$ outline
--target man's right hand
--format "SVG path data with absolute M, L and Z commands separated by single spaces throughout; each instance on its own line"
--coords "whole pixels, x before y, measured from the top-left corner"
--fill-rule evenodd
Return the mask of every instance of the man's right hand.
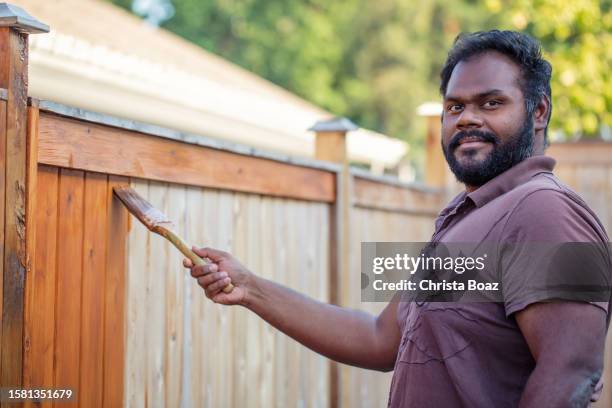
M 245 305 L 249 289 L 249 284 L 253 281 L 254 275 L 235 258 L 230 254 L 226 252 L 211 248 L 199 248 L 193 247 L 192 250 L 201 258 L 210 260 L 210 264 L 195 266 L 188 258 L 183 261 L 184 266 L 191 269 L 191 275 L 196 278 L 199 285 L 204 289 L 206 296 L 216 303 L 227 305 Z M 223 289 L 228 283 L 232 283 L 234 287 L 230 293 L 224 293 Z

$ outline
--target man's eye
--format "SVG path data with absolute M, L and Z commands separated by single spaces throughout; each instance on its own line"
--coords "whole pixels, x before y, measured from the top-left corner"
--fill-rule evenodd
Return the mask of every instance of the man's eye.
M 462 105 L 458 104 L 452 104 L 447 107 L 447 110 L 450 112 L 459 112 L 463 107 Z
M 485 102 L 483 106 L 486 108 L 493 108 L 498 106 L 502 104 L 498 101 L 493 100 Z

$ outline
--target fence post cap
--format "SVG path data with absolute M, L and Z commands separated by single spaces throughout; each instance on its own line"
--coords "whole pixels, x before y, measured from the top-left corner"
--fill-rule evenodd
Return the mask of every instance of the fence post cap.
M 3 2 L 4 3 L 0 3 L 0 27 L 11 27 L 23 33 L 33 34 L 38 33 L 45 33 L 49 32 L 49 26 L 39 21 L 26 12 L 24 9 L 15 5 Z
M 320 133 L 329 132 L 346 132 L 359 129 L 359 127 L 347 118 L 339 117 L 330 119 L 317 122 L 311 127 L 307 130 Z

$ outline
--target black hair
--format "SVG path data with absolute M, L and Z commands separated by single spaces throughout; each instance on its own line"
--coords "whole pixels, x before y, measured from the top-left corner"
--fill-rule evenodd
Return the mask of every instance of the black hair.
M 462 33 L 457 36 L 447 58 L 440 75 L 441 79 L 440 92 L 444 97 L 452 72 L 457 64 L 474 56 L 490 51 L 496 51 L 508 57 L 516 63 L 520 68 L 522 76 L 518 81 L 525 100 L 526 114 L 531 117 L 542 97 L 546 95 L 550 101 L 545 138 L 552 110 L 550 79 L 551 79 L 552 65 L 542 57 L 540 42 L 527 34 L 511 31 L 492 30 L 488 31 L 469 33 Z

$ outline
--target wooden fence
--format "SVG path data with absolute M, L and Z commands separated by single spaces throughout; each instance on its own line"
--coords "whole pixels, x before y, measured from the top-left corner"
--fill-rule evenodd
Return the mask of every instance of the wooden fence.
M 0 146 L 0 240 L 4 243 L 0 257 L 1 330 L 0 385 L 54 388 L 68 387 L 77 391 L 78 406 L 96 407 L 193 406 L 317 406 L 369 407 L 386 405 L 390 375 L 336 365 L 297 344 L 242 308 L 213 305 L 181 266 L 181 256 L 159 237 L 151 234 L 131 218 L 111 193 L 114 185 L 130 185 L 176 221 L 180 232 L 192 243 L 228 249 L 259 274 L 326 302 L 378 312 L 384 305 L 360 302 L 359 254 L 361 241 L 426 241 L 431 235 L 434 217 L 448 198 L 443 190 L 407 185 L 349 169 L 346 154 L 346 128 L 340 123 L 317 127 L 317 157 L 337 163 L 292 159 L 161 128 L 27 98 L 27 33 L 36 31 L 26 20 L 0 19 L 0 133 L 5 136 Z M 612 171 L 602 154 L 595 181 L 578 167 L 561 169 L 566 178 L 574 177 L 579 188 L 593 193 L 588 199 L 598 211 L 609 211 Z M 42 406 L 76 405 L 44 402 Z
M 25 20 L 12 24 L 10 18 L 0 30 L 0 132 L 5 136 L 0 148 L 2 221 L 2 309 L 0 370 L 2 386 L 75 389 L 78 406 L 211 406 L 361 406 L 385 405 L 389 375 L 341 367 L 297 344 L 243 308 L 212 304 L 181 265 L 181 256 L 159 237 L 151 234 L 131 218 L 111 193 L 114 185 L 130 185 L 176 221 L 180 232 L 191 242 L 229 250 L 259 274 L 323 301 L 375 310 L 380 306 L 359 303 L 358 243 L 363 239 L 406 240 L 426 239 L 430 233 L 432 217 L 443 201 L 441 192 L 350 173 L 346 162 L 346 129 L 328 127 L 317 132 L 318 158 L 331 152 L 339 163 L 292 159 L 161 128 L 27 98 L 27 35 L 34 31 Z M 71 406 L 75 403 L 44 402 L 41 406 Z

